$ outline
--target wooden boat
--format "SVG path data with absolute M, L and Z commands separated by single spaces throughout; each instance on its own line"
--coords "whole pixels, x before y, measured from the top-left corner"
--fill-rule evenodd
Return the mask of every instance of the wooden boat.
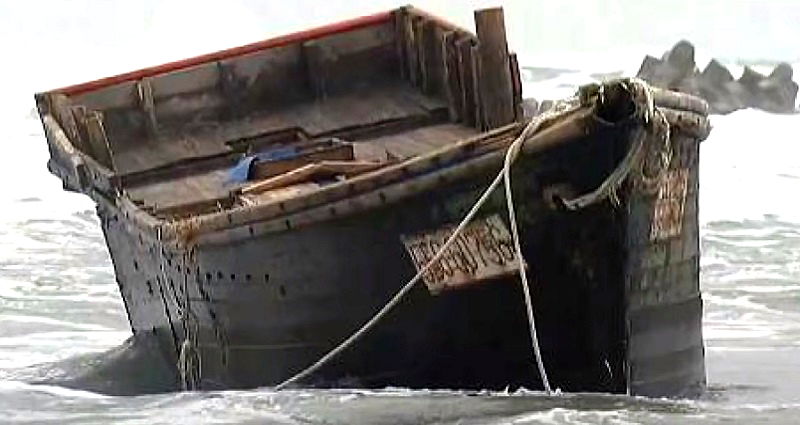
M 358 329 L 431 259 L 502 166 L 506 149 L 520 137 L 531 117 L 523 117 L 520 77 L 515 55 L 507 50 L 502 9 L 476 11 L 476 34 L 409 7 L 35 95 L 51 155 L 49 170 L 62 179 L 65 189 L 85 193 L 95 201 L 133 334 L 154 336 L 187 389 L 238 388 L 275 385 L 302 371 Z M 685 395 L 703 388 L 705 379 L 698 269 L 698 143 L 708 135 L 707 104 L 689 95 L 646 89 L 644 95 L 630 79 L 587 87 L 561 111 L 537 118 L 537 131 L 525 137 L 511 174 L 523 258 L 513 248 L 503 191 L 495 191 L 457 240 L 385 317 L 347 348 L 295 385 L 480 389 L 543 388 L 534 362 L 526 310 L 517 272 L 521 260 L 531 279 L 532 301 L 542 358 L 552 385 L 566 391 L 595 391 L 649 395 Z

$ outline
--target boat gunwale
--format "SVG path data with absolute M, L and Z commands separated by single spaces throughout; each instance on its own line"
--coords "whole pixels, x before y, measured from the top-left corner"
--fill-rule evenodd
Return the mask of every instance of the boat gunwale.
M 270 49 L 307 41 L 391 22 L 395 9 L 376 13 L 290 33 L 247 44 L 161 64 L 102 78 L 45 91 L 41 93 L 57 93 L 69 96 L 79 95 L 122 83 L 160 75 L 226 59 L 247 55 Z
M 329 214 L 318 219 L 330 219 L 339 218 L 361 209 L 369 209 L 394 202 L 429 188 L 414 184 L 420 179 L 450 169 L 462 169 L 461 174 L 473 175 L 477 167 L 459 167 L 471 161 L 490 158 L 489 163 L 498 163 L 502 160 L 501 147 L 510 142 L 512 135 L 521 130 L 522 123 L 515 122 L 504 127 L 485 132 L 444 147 L 425 155 L 414 157 L 399 163 L 312 191 L 301 196 L 283 201 L 244 206 L 211 213 L 202 213 L 189 217 L 173 219 L 156 217 L 138 206 L 123 193 L 118 193 L 114 202 L 128 220 L 143 230 L 156 232 L 158 239 L 171 239 L 184 244 L 203 234 L 211 234 L 243 228 L 253 237 L 256 233 L 252 225 L 270 222 L 291 220 L 293 216 L 323 209 L 328 211 L 333 204 L 352 202 L 355 198 L 372 196 L 389 186 L 405 186 L 404 195 L 395 199 L 387 199 L 375 205 L 365 205 L 357 209 L 341 209 L 334 215 Z M 676 110 L 661 107 L 670 122 L 680 131 L 700 141 L 706 137 L 710 126 L 707 117 L 697 112 Z M 478 155 L 451 158 L 451 163 L 442 167 L 441 160 L 444 155 L 469 151 L 476 143 L 505 134 L 506 143 L 495 143 L 495 149 L 482 152 Z M 98 180 L 107 180 L 109 176 L 94 172 L 89 175 L 91 186 L 82 190 L 98 203 L 110 204 L 109 194 L 102 192 L 102 185 L 94 184 Z M 543 147 L 531 142 L 522 148 L 525 155 L 548 150 L 555 147 L 551 144 Z M 58 130 L 53 135 L 56 139 L 68 137 L 50 114 L 46 114 L 50 119 L 43 119 Z M 90 168 L 99 168 L 92 159 L 81 152 L 68 153 L 82 161 Z M 603 123 L 595 116 L 593 108 L 584 107 L 576 111 L 596 123 Z M 400 170 L 400 176 L 385 182 L 387 173 Z M 550 134 L 553 127 L 558 127 L 557 123 L 541 131 Z M 587 128 L 582 128 L 583 135 L 592 134 Z M 430 172 L 437 167 L 441 169 Z

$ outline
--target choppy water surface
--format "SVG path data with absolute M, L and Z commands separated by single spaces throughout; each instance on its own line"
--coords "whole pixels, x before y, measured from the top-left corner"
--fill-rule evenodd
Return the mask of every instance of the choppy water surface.
M 800 188 L 800 144 L 797 139 L 800 116 L 777 116 L 750 110 L 713 118 L 713 135 L 703 144 L 701 165 L 702 281 L 705 303 L 704 330 L 706 339 L 709 392 L 700 400 L 659 400 L 602 395 L 571 394 L 551 397 L 523 391 L 511 394 L 409 391 L 397 388 L 380 391 L 241 391 L 125 396 L 107 396 L 102 392 L 133 393 L 166 386 L 158 370 L 143 369 L 147 354 L 122 345 L 130 333 L 106 249 L 91 203 L 82 196 L 61 192 L 60 182 L 45 171 L 47 154 L 41 128 L 32 110 L 31 92 L 144 64 L 124 57 L 139 38 L 132 23 L 123 24 L 113 43 L 90 45 L 104 51 L 108 60 L 69 61 L 68 49 L 92 42 L 91 28 L 69 25 L 57 16 L 65 11 L 52 4 L 49 25 L 25 29 L 21 18 L 38 15 L 39 10 L 15 11 L 0 19 L 29 37 L 34 46 L 13 45 L 10 51 L 28 66 L 3 79 L 6 84 L 16 78 L 20 85 L 8 85 L 9 96 L 0 100 L 4 136 L 0 150 L 0 367 L 0 423 L 178 423 L 193 422 L 248 423 L 408 423 L 516 424 L 535 423 L 674 423 L 759 422 L 796 423 L 800 408 L 800 206 L 796 201 Z M 636 50 L 617 63 L 586 61 L 582 66 L 544 71 L 527 71 L 526 94 L 543 97 L 568 93 L 595 74 L 628 69 L 647 52 Z M 251 38 L 221 37 L 228 44 L 204 39 L 212 49 L 263 37 L 248 25 L 237 34 Z M 167 33 L 150 4 L 148 24 Z M 197 40 L 176 56 L 204 51 Z M 223 14 L 234 18 L 247 8 L 238 3 Z M 169 49 L 139 58 L 172 59 Z M 456 16 L 468 15 L 469 5 L 453 9 Z M 54 48 L 51 55 L 39 56 L 43 47 Z M 449 7 L 432 1 L 441 14 Z M 52 60 L 63 60 L 58 69 L 52 69 Z M 111 8 L 102 3 L 101 12 L 111 13 Z M 89 12 L 96 3 L 82 3 Z M 251 15 L 244 22 L 258 22 Z

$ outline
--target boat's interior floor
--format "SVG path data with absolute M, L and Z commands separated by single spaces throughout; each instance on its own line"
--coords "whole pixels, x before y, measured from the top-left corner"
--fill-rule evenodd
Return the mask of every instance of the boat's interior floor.
M 125 185 L 125 192 L 130 199 L 158 216 L 169 216 L 190 206 L 230 198 L 243 184 L 230 182 L 229 172 L 246 150 L 252 153 L 278 145 L 327 137 L 335 137 L 345 142 L 352 142 L 354 161 L 380 161 L 401 160 L 423 154 L 479 133 L 475 128 L 450 122 L 446 103 L 425 95 L 403 81 L 377 87 L 365 87 L 342 94 L 299 103 L 279 109 L 224 122 L 186 124 L 178 135 L 163 135 L 126 151 L 114 153 L 116 169 L 123 175 L 139 175 Z M 170 164 L 179 164 L 183 171 L 171 173 Z M 148 171 L 159 167 L 159 172 L 148 178 Z

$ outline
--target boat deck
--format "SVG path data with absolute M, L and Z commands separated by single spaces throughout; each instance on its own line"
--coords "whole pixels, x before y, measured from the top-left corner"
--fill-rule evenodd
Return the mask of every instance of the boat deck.
M 270 145 L 334 136 L 345 142 L 353 142 L 354 160 L 369 161 L 401 160 L 423 154 L 479 133 L 475 128 L 448 121 L 446 103 L 424 95 L 410 85 L 399 83 L 296 104 L 286 109 L 222 123 L 200 123 L 179 135 L 145 141 L 146 149 L 140 145 L 115 154 L 115 165 L 124 175 L 131 176 L 125 190 L 129 198 L 157 215 L 169 215 L 185 206 L 219 202 L 224 204 L 243 184 L 229 182 L 229 171 L 243 154 L 242 148 L 270 138 Z M 187 172 L 158 173 L 159 169 L 172 168 L 177 164 L 185 164 Z M 202 134 L 195 130 L 203 128 Z

